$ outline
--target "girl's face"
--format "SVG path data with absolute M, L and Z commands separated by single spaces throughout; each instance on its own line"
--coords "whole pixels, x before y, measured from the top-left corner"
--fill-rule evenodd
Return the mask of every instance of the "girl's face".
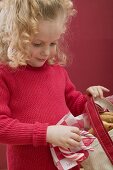
M 52 21 L 48 21 L 44 20 L 39 22 L 39 33 L 36 35 L 32 37 L 30 46 L 29 51 L 30 49 L 30 55 L 29 59 L 27 63 L 33 67 L 39 67 L 43 66 L 46 61 L 53 56 L 56 55 L 56 50 L 58 42 L 59 39 L 61 35 L 64 31 L 64 19 L 62 18 L 57 18 L 56 20 Z

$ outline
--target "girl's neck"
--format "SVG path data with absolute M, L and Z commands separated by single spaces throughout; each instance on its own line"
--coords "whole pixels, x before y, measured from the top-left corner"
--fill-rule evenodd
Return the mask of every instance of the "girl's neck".
M 32 70 L 45 70 L 48 66 L 47 62 L 46 64 L 45 62 L 44 65 L 40 67 L 32 67 L 32 66 L 28 64 L 25 66 L 23 67 L 25 67 Z

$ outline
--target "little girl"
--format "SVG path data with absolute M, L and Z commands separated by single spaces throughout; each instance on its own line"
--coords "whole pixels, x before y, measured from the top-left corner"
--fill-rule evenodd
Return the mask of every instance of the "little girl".
M 70 80 L 66 71 L 62 65 L 66 63 L 66 57 L 60 49 L 59 45 L 59 41 L 66 30 L 66 25 L 70 17 L 75 14 L 71 0 L 4 0 L 4 6 L 0 14 L 0 59 L 1 63 L 0 68 L 0 143 L 7 144 L 7 150 L 8 170 L 57 170 L 53 162 L 48 143 L 67 148 L 77 147 L 80 143 L 81 139 L 79 129 L 76 127 L 56 125 L 59 120 L 70 111 L 75 117 L 83 112 L 86 101 L 86 96 L 77 91 Z M 95 97 L 99 96 L 103 97 L 103 91 L 110 91 L 102 86 L 94 86 L 87 89 L 87 94 L 91 94 Z M 79 170 L 79 167 L 75 166 L 74 170 Z

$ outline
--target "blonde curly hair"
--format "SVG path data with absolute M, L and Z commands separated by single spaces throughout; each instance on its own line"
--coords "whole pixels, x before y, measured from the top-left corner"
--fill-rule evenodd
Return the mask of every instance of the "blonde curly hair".
M 40 19 L 49 20 L 53 20 L 57 18 L 59 14 L 59 13 L 64 12 L 66 15 L 66 22 L 69 20 L 70 16 L 74 15 L 75 11 L 73 7 L 73 4 L 71 0 L 4 0 L 4 5 L 0 13 L 0 62 L 2 63 L 6 63 L 12 67 L 17 67 L 21 65 L 25 65 L 27 64 L 28 56 L 28 51 L 25 50 L 26 45 L 30 44 L 30 40 L 31 34 L 35 34 L 34 35 L 38 33 L 38 24 Z M 54 64 L 57 60 L 58 64 L 65 64 L 66 62 L 66 56 L 58 46 L 57 48 L 57 55 L 49 61 L 48 60 L 49 64 Z

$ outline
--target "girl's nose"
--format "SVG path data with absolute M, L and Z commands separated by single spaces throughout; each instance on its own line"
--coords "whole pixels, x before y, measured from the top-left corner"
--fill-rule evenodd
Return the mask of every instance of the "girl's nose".
M 50 54 L 50 47 L 45 47 L 42 51 L 42 55 L 47 56 L 51 55 Z

